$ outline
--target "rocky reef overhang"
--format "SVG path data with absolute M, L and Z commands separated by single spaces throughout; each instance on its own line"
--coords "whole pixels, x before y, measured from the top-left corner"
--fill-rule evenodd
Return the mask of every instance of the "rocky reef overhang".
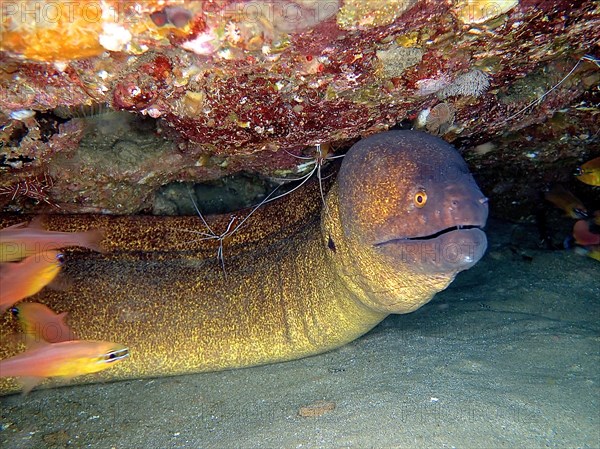
M 293 155 L 312 156 L 319 145 L 331 151 L 342 149 L 361 137 L 394 127 L 418 127 L 454 143 L 463 153 L 483 188 L 497 206 L 492 209 L 513 216 L 526 215 L 547 183 L 572 181 L 572 168 L 599 153 L 598 103 L 600 73 L 596 32 L 600 27 L 600 5 L 586 1 L 391 0 L 312 0 L 208 1 L 174 0 L 127 2 L 112 0 L 39 1 L 3 0 L 0 27 L 0 205 L 11 210 L 33 211 L 51 204 L 57 212 L 133 213 L 150 210 L 158 189 L 172 182 L 202 182 L 245 171 L 273 178 L 301 173 L 302 162 Z

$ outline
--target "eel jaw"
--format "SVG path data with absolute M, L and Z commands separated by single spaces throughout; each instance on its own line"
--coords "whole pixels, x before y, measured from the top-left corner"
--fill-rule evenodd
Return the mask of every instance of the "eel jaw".
M 433 234 L 415 237 L 406 237 L 396 238 L 373 244 L 375 250 L 381 253 L 395 264 L 399 263 L 409 265 L 412 271 L 427 273 L 434 273 L 454 275 L 471 267 L 481 259 L 487 247 L 487 240 L 481 225 L 456 225 L 437 232 Z
M 413 237 L 408 237 L 392 239 L 387 241 L 373 244 L 375 247 L 387 244 L 396 241 L 407 241 L 411 240 L 420 241 L 434 239 L 446 233 L 458 230 L 473 229 L 482 229 L 482 226 L 478 225 L 458 225 L 449 227 L 435 233 L 429 235 Z

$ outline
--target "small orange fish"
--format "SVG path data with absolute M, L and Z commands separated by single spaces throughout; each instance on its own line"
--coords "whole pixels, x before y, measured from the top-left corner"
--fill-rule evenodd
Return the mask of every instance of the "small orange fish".
M 573 230 L 573 235 L 576 243 L 583 246 L 598 245 L 600 244 L 600 234 L 593 232 L 590 228 L 592 221 L 590 220 L 578 220 L 575 224 Z
M 18 318 L 19 322 L 24 333 L 36 341 L 42 340 L 51 343 L 58 343 L 64 341 L 77 340 L 75 334 L 65 322 L 67 312 L 56 314 L 44 304 L 27 302 L 23 302 L 18 305 L 10 309 L 14 316 Z
M 33 254 L 56 249 L 73 246 L 79 246 L 91 249 L 95 251 L 102 252 L 100 242 L 103 237 L 103 232 L 98 229 L 94 229 L 83 232 L 60 232 L 44 230 L 41 226 L 38 219 L 34 219 L 27 227 L 25 223 L 20 223 L 0 230 L 0 262 L 8 262 L 21 259 Z
M 576 169 L 575 174 L 578 180 L 587 184 L 594 186 L 600 186 L 600 156 L 585 163 Z
M 564 210 L 567 216 L 577 219 L 583 218 L 587 218 L 588 214 L 586 209 L 582 202 L 569 191 L 560 185 L 554 185 L 551 190 L 545 193 L 545 199 L 553 204 L 557 207 Z
M 4 263 L 0 264 L 0 314 L 17 302 L 35 294 L 52 281 L 58 274 L 63 264 L 64 258 L 62 254 L 57 251 L 48 251 L 30 256 L 18 263 Z
M 0 377 L 16 377 L 23 378 L 24 393 L 28 392 L 45 378 L 59 377 L 67 379 L 86 374 L 95 373 L 113 366 L 115 362 L 123 360 L 129 356 L 128 348 L 120 344 L 102 341 L 75 340 L 56 343 L 44 343 L 7 359 L 0 360 Z

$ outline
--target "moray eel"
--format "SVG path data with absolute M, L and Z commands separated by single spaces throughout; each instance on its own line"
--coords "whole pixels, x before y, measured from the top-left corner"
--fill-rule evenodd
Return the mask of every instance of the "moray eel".
M 263 207 L 224 245 L 226 277 L 215 257 L 215 242 L 190 242 L 193 237 L 182 228 L 205 231 L 198 217 L 163 217 L 47 216 L 47 228 L 68 231 L 105 227 L 107 254 L 69 251 L 65 270 L 72 286 L 67 292 L 44 291 L 32 299 L 46 304 L 56 312 L 69 312 L 71 328 L 81 339 L 112 341 L 129 346 L 131 359 L 99 374 L 75 378 L 72 382 L 82 383 L 206 372 L 285 361 L 313 355 L 337 348 L 365 334 L 391 313 L 406 313 L 416 310 L 449 285 L 457 273 L 473 266 L 484 254 L 487 243 L 483 230 L 488 214 L 487 199 L 482 195 L 460 154 L 441 139 L 414 131 L 388 131 L 361 140 L 348 151 L 320 214 L 320 199 L 301 191 Z M 17 330 L 15 319 L 7 313 L 0 323 L 0 359 L 19 351 L 7 336 Z M 6 394 L 20 389 L 14 379 L 0 379 L 0 393 Z M 228 218 L 211 222 L 212 228 L 225 228 Z M 4 219 L 2 227 L 23 218 Z

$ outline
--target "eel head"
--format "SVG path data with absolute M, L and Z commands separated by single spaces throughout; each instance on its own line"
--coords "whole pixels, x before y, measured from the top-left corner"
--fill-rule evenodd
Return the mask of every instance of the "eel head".
M 339 175 L 339 217 L 343 240 L 347 243 L 348 252 L 356 269 L 346 270 L 371 297 L 383 296 L 376 303 L 375 308 L 395 313 L 413 310 L 427 301 L 438 291 L 446 287 L 460 271 L 470 268 L 483 256 L 488 244 L 483 230 L 488 216 L 487 198 L 481 193 L 461 155 L 451 146 L 441 139 L 424 133 L 412 131 L 389 131 L 364 139 L 353 146 L 346 156 Z M 398 295 L 409 298 L 401 306 L 395 307 Z

